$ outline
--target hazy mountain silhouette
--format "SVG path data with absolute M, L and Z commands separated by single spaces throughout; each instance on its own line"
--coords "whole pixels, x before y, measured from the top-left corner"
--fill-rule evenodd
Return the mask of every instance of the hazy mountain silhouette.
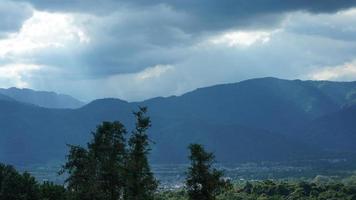
M 66 144 L 85 144 L 89 140 L 91 132 L 99 123 L 105 120 L 118 120 L 126 124 L 128 129 L 132 128 L 134 122 L 132 112 L 139 106 L 148 106 L 153 125 L 149 133 L 154 142 L 152 161 L 159 163 L 184 162 L 186 158 L 186 147 L 188 143 L 195 142 L 203 143 L 213 149 L 220 161 L 233 162 L 264 160 L 285 160 L 311 158 L 316 158 L 334 153 L 353 153 L 356 146 L 356 126 L 354 122 L 356 110 L 352 105 L 355 100 L 356 82 L 327 82 L 305 81 L 296 80 L 292 81 L 273 78 L 262 78 L 244 81 L 237 83 L 220 85 L 198 89 L 180 96 L 174 96 L 165 98 L 159 97 L 140 102 L 128 102 L 117 99 L 102 99 L 96 100 L 78 109 L 50 109 L 27 104 L 16 101 L 0 100 L 0 160 L 17 164 L 40 163 L 56 160 L 62 160 L 67 151 Z
M 4 89 L 0 89 L 0 94 L 6 95 L 7 96 L 17 101 L 22 102 L 28 103 L 48 108 L 78 108 L 84 105 L 84 103 L 68 95 L 59 94 L 52 92 L 41 91 L 37 91 L 29 89 L 21 89 L 13 87 L 12 88 Z

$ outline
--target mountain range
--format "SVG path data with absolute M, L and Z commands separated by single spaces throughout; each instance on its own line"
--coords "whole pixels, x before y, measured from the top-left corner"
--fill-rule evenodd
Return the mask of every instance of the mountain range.
M 75 100 L 65 106 L 54 103 L 49 98 L 44 101 L 29 100 L 24 96 L 9 95 L 5 92 L 0 92 L 0 161 L 21 165 L 64 160 L 67 150 L 66 144 L 75 144 L 84 145 L 90 140 L 91 134 L 95 127 L 103 121 L 119 120 L 126 125 L 130 131 L 135 123 L 132 113 L 139 106 L 147 106 L 154 126 L 148 132 L 153 141 L 151 161 L 155 163 L 179 163 L 186 162 L 187 152 L 186 148 L 189 143 L 196 142 L 204 144 L 207 148 L 215 153 L 218 161 L 226 162 L 273 161 L 325 158 L 336 156 L 356 155 L 356 82 L 305 81 L 297 80 L 286 80 L 274 78 L 258 78 L 235 83 L 219 85 L 197 89 L 180 96 L 160 97 L 138 102 L 128 102 L 118 99 L 99 99 L 84 105 Z M 32 96 L 37 96 L 36 92 L 32 90 Z
M 36 91 L 29 89 L 23 88 L 25 89 L 21 89 L 13 87 L 6 89 L 0 88 L 0 94 L 3 96 L 7 96 L 7 97 L 20 102 L 32 104 L 48 108 L 78 108 L 84 105 L 84 103 L 68 95 L 53 93 L 55 92 L 40 91 Z M 1 97 L 0 95 L 0 99 L 2 99 Z

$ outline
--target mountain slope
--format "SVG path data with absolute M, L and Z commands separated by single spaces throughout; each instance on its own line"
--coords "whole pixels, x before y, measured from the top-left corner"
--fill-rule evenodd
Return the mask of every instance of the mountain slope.
M 325 150 L 339 152 L 352 152 L 356 153 L 356 105 L 354 105 L 349 107 L 345 107 L 341 110 L 337 112 L 328 114 L 313 121 L 308 125 L 302 129 L 301 134 L 310 145 L 317 146 Z
M 107 111 L 99 109 L 91 110 L 90 106 L 83 109 L 50 109 L 29 104 L 13 101 L 0 101 L 0 160 L 5 162 L 17 164 L 41 163 L 45 163 L 51 160 L 63 160 L 67 150 L 66 144 L 84 144 L 89 140 L 91 133 L 99 123 L 105 120 L 119 120 L 125 122 L 126 118 L 130 119 L 131 109 L 130 112 L 124 113 L 119 106 L 109 107 Z
M 305 82 L 315 87 L 319 90 L 323 92 L 325 94 L 335 102 L 342 106 L 352 105 L 352 104 L 356 103 L 356 82 L 341 82 L 321 81 L 309 81 Z
M 155 129 L 151 130 L 152 134 L 152 139 L 155 143 L 153 150 L 152 161 L 158 163 L 163 163 L 186 162 L 188 152 L 186 147 L 191 143 L 201 143 L 214 152 L 220 162 L 236 162 L 259 161 L 275 161 L 299 159 L 309 159 L 318 157 L 321 153 L 318 149 L 304 144 L 299 141 L 291 139 L 281 134 L 275 133 L 268 131 L 256 129 L 235 124 L 217 124 L 209 122 L 199 121 L 187 121 L 164 128 Z
M 0 93 L 18 101 L 32 104 L 48 108 L 78 108 L 85 104 L 84 103 L 68 95 L 57 94 L 53 92 L 37 91 L 32 90 L 28 89 L 20 89 L 16 88 L 12 87 L 14 88 L 4 89 L 0 89 Z
M 288 133 L 292 129 L 299 127 L 311 120 L 330 112 L 338 111 L 339 107 L 336 103 L 327 96 L 315 88 L 301 81 L 290 81 L 272 78 L 262 78 L 260 79 L 254 79 L 232 84 L 228 84 L 198 89 L 178 97 L 162 98 L 154 99 L 142 102 L 150 107 L 151 111 L 158 115 L 164 114 L 170 117 L 183 118 L 187 117 L 222 123 L 235 123 L 242 124 L 246 126 L 284 133 Z
M 15 100 L 5 95 L 1 94 L 0 95 L 0 100 L 10 101 L 14 101 Z
M 349 136 L 348 130 L 353 132 L 356 128 L 352 123 L 355 118 L 353 110 L 340 100 L 344 93 L 340 95 L 320 88 L 316 82 L 302 81 L 297 80 L 291 81 L 272 78 L 262 78 L 249 80 L 237 83 L 221 85 L 198 89 L 180 96 L 150 99 L 142 102 L 128 102 L 117 99 L 102 99 L 94 101 L 78 109 L 50 109 L 16 101 L 0 100 L 0 160 L 17 164 L 44 163 L 53 160 L 63 160 L 67 150 L 66 144 L 86 144 L 91 136 L 91 131 L 104 120 L 109 121 L 118 120 L 124 123 L 129 131 L 133 128 L 134 120 L 132 113 L 139 106 L 148 106 L 153 125 L 149 132 L 150 136 L 155 142 L 152 158 L 154 162 L 165 163 L 184 162 L 186 158 L 186 146 L 192 142 L 202 143 L 214 150 L 221 161 L 240 162 L 262 160 L 280 160 L 314 158 L 324 156 L 323 151 L 344 152 L 354 152 L 356 145 L 354 138 Z M 323 128 L 334 124 L 336 129 L 347 131 L 336 133 L 340 144 L 334 145 L 335 137 L 325 137 L 332 128 Z M 349 129 L 342 129 L 346 121 L 338 119 L 347 119 Z M 352 86 L 346 91 L 352 91 Z M 324 140 L 323 144 L 317 142 Z

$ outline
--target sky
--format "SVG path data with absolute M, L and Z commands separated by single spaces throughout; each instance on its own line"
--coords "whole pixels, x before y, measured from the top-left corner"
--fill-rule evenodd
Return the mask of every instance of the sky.
M 159 96 L 179 95 L 197 88 L 261 77 L 275 77 L 287 79 L 350 81 L 356 80 L 356 0 L 193 0 L 50 0 L 0 0 L 0 88 L 16 87 L 59 92 L 71 95 L 83 101 L 88 101 L 99 98 L 112 97 L 130 101 L 138 101 Z

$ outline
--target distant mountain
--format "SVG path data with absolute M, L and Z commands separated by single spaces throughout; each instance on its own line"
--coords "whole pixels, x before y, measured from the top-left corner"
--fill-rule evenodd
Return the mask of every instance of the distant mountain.
M 52 92 L 40 91 L 36 91 L 29 89 L 22 89 L 11 87 L 13 88 L 3 89 L 0 88 L 0 94 L 6 95 L 7 96 L 17 101 L 22 102 L 28 103 L 48 108 L 78 108 L 85 104 L 84 103 L 68 95 L 59 94 Z
M 355 82 L 327 82 L 291 80 L 284 80 L 273 78 L 262 78 L 244 81 L 237 83 L 220 85 L 198 89 L 180 96 L 175 96 L 164 98 L 160 97 L 140 102 L 128 102 L 117 99 L 102 99 L 96 100 L 78 109 L 51 109 L 32 105 L 16 101 L 0 100 L 0 160 L 18 164 L 42 163 L 54 160 L 63 160 L 67 150 L 66 144 L 86 144 L 91 136 L 91 131 L 104 120 L 109 121 L 118 120 L 127 125 L 127 129 L 131 130 L 134 124 L 134 118 L 131 112 L 139 106 L 148 106 L 153 125 L 149 132 L 151 138 L 155 142 L 151 158 L 154 163 L 180 163 L 186 161 L 186 146 L 192 142 L 202 143 L 215 152 L 219 161 L 228 162 L 238 162 L 271 160 L 278 161 L 314 158 L 323 158 L 328 156 L 356 154 L 356 126 L 353 122 L 356 117 L 356 109 L 352 106 L 355 99 L 353 92 L 356 88 Z

